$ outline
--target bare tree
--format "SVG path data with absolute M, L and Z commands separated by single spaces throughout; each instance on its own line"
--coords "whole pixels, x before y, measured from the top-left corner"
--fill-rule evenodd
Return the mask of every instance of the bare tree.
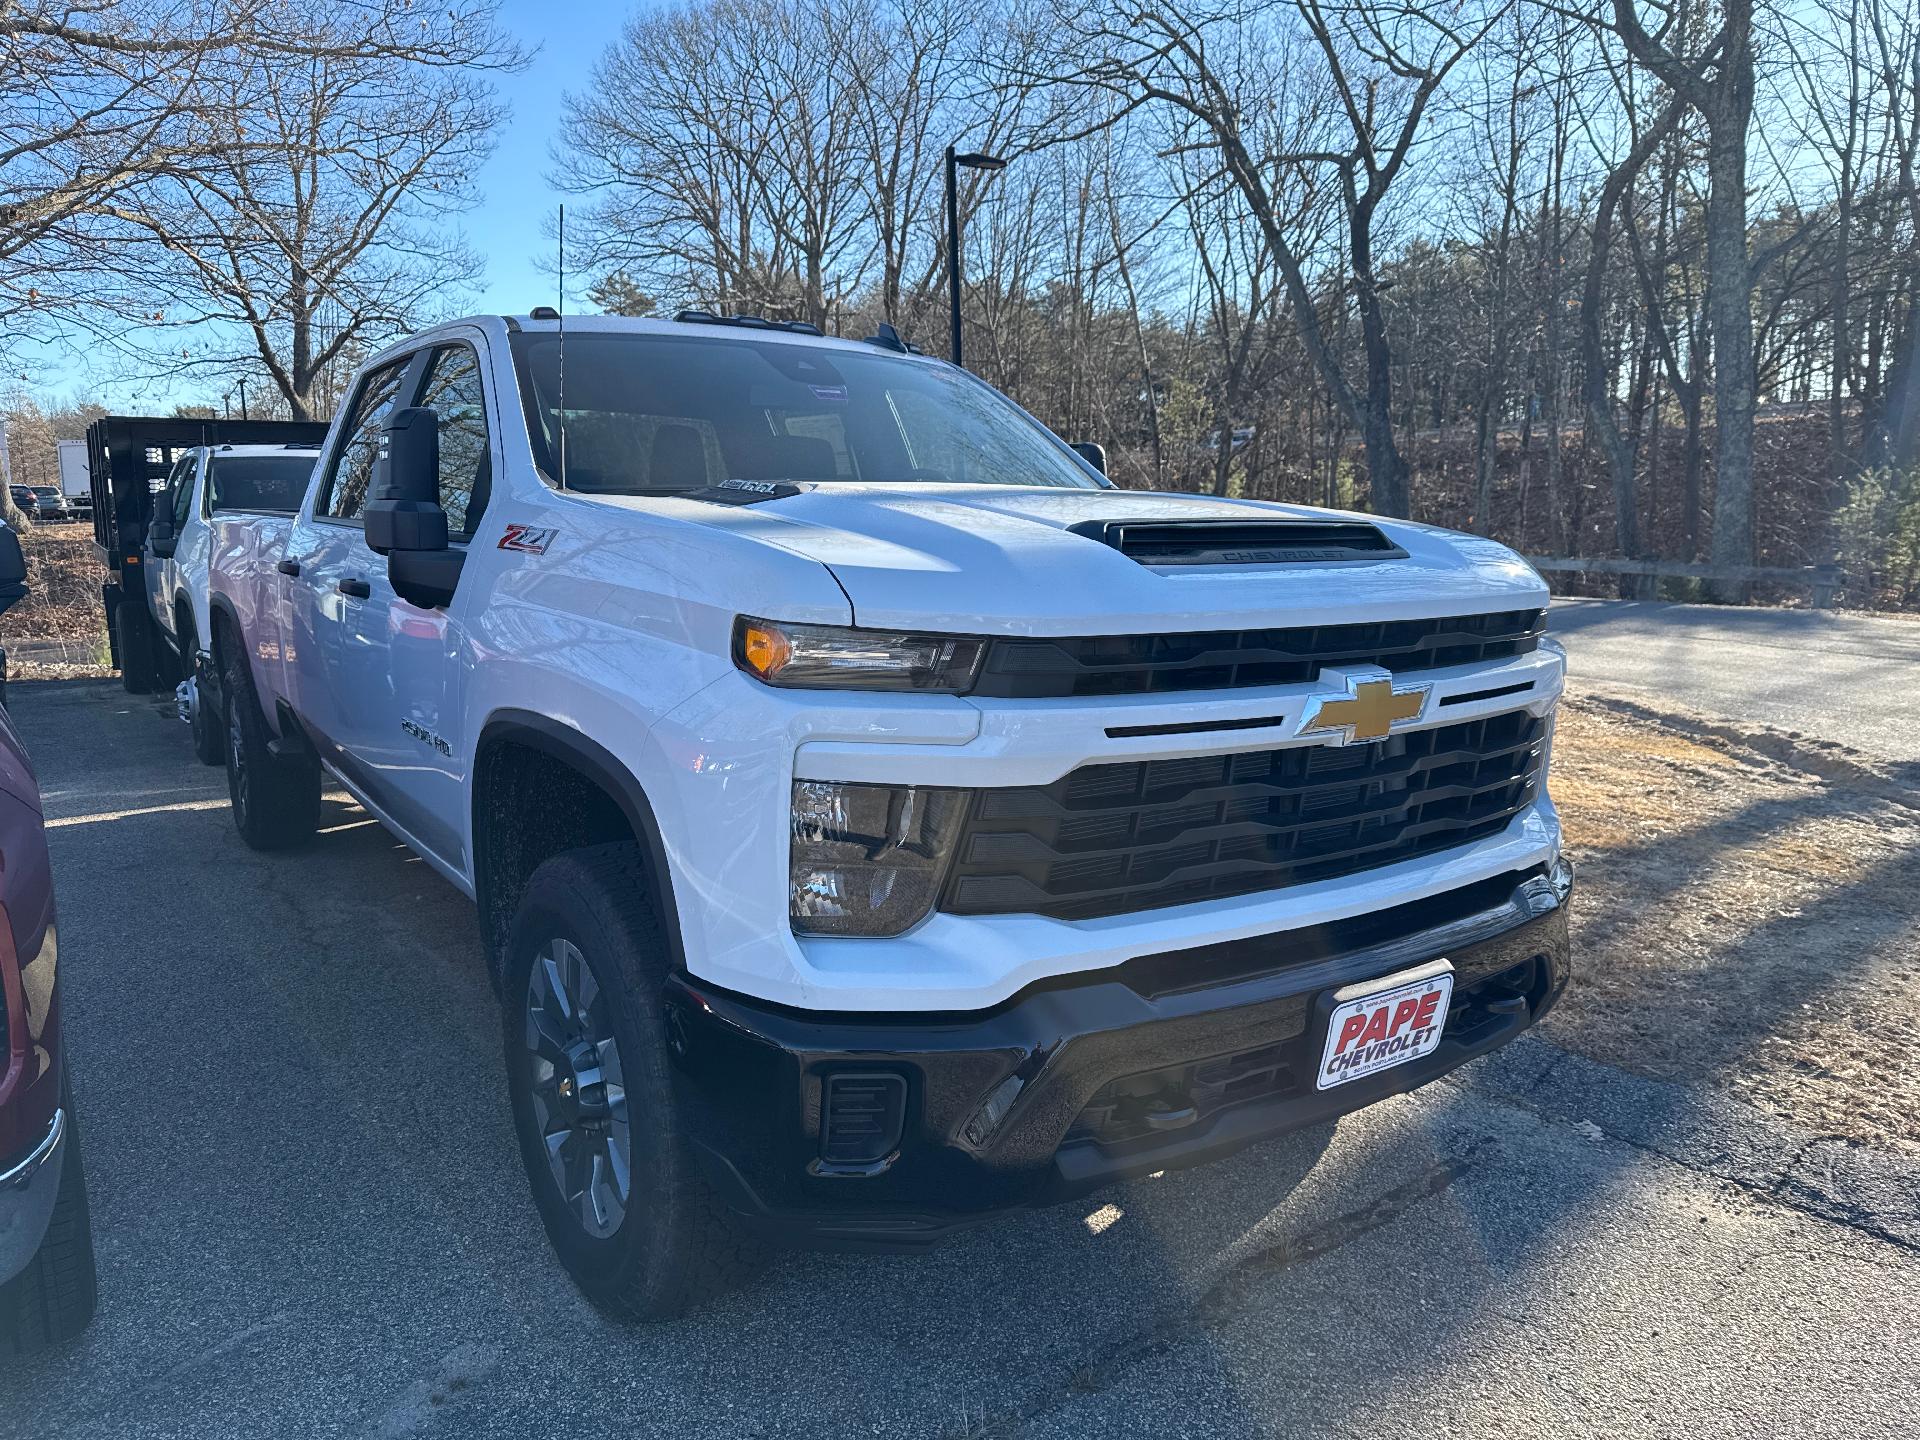
M 1751 306 L 1753 285 L 1747 223 L 1748 139 L 1754 100 L 1753 0 L 1720 0 L 1721 25 L 1703 44 L 1695 41 L 1698 16 L 1688 7 L 1666 12 L 1651 30 L 1643 23 L 1634 0 L 1610 0 L 1609 27 L 1643 66 L 1703 117 L 1708 131 L 1708 188 L 1706 226 L 1708 277 L 1707 309 L 1714 337 L 1715 497 L 1712 554 L 1716 566 L 1744 566 L 1754 564 L 1752 443 L 1756 394 Z M 1749 587 L 1741 582 L 1724 582 L 1716 590 L 1722 599 L 1744 599 Z
M 131 316 L 156 311 L 166 322 L 159 334 L 136 337 L 149 352 L 171 353 L 181 328 L 191 331 L 181 366 L 231 371 L 239 362 L 257 365 L 297 419 L 327 414 L 340 378 L 370 349 L 423 318 L 436 298 L 459 288 L 477 267 L 448 220 L 473 199 L 469 177 L 486 154 L 502 114 L 486 72 L 521 64 L 520 53 L 493 25 L 494 0 L 470 0 L 458 9 L 420 16 L 407 43 L 361 44 L 368 20 L 357 0 L 299 0 L 298 11 L 318 43 L 298 56 L 263 51 L 211 59 L 197 78 L 187 133 L 215 157 L 188 171 L 165 171 L 141 191 L 138 204 L 108 205 L 114 309 Z M 408 10 L 405 0 L 380 0 L 392 12 Z
M 1283 277 L 1298 334 L 1333 397 L 1363 435 L 1375 508 L 1405 515 L 1410 503 L 1407 465 L 1395 441 L 1392 411 L 1392 353 L 1376 272 L 1375 238 L 1382 204 L 1405 170 L 1435 96 L 1453 67 L 1498 19 L 1499 9 L 1443 12 L 1411 7 L 1337 6 L 1325 0 L 1297 0 L 1289 12 L 1296 24 L 1275 34 L 1266 27 L 1274 9 L 1194 11 L 1166 5 L 1122 3 L 1072 11 L 1066 21 L 1075 41 L 1052 81 L 1096 87 L 1131 105 L 1169 105 L 1193 124 L 1185 144 L 1205 147 L 1237 188 Z M 1345 260 L 1362 341 L 1362 376 L 1357 384 L 1324 333 L 1300 226 L 1288 224 L 1283 190 L 1291 185 L 1333 198 L 1343 214 Z M 1299 107 L 1289 92 L 1300 83 L 1290 50 L 1301 43 L 1312 47 L 1318 80 Z

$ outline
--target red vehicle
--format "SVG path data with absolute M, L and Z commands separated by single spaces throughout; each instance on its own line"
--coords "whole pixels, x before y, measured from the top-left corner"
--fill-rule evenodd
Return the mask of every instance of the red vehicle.
M 95 1308 L 95 1279 L 87 1197 L 62 1043 L 55 910 L 39 790 L 17 735 L 0 710 L 0 1038 L 0 1264 L 0 1356 L 24 1353 L 70 1338 L 85 1328 Z M 24 568 L 17 537 L 0 525 L 0 611 L 24 593 Z

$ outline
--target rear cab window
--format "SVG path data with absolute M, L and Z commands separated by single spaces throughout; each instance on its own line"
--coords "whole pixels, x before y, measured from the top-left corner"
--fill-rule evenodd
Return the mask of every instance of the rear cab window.
M 213 455 L 209 461 L 206 506 L 206 514 L 241 512 L 264 513 L 292 513 L 298 510 L 310 480 L 317 455 L 311 450 L 293 450 L 284 455 Z

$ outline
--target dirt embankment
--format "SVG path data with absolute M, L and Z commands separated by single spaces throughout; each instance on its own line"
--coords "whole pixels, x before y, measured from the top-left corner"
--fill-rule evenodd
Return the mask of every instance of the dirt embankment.
M 89 525 L 41 525 L 21 533 L 22 544 L 28 565 L 28 596 L 0 618 L 0 644 L 8 648 L 8 674 L 16 678 L 57 678 L 107 674 L 108 650 L 101 587 L 107 575 L 93 552 L 93 534 Z
M 1920 984 L 1920 810 L 1910 776 L 1888 773 L 1831 746 L 1808 746 L 1765 731 L 1749 735 L 1700 716 L 1658 717 L 1606 695 L 1575 696 L 1565 705 L 1557 734 L 1552 788 L 1581 877 L 1575 914 L 1578 982 L 1546 1028 L 1555 1043 L 1634 1071 L 1686 1083 L 1719 1086 L 1811 1130 L 1896 1148 L 1920 1149 L 1920 1049 L 1910 1039 Z

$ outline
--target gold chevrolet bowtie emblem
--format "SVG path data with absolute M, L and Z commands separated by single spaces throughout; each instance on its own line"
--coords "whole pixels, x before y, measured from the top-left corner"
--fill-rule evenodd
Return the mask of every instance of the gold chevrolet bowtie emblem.
M 1418 686 L 1396 691 L 1391 678 L 1348 680 L 1349 696 L 1342 698 L 1317 700 L 1310 706 L 1299 733 L 1305 735 L 1342 732 L 1342 742 L 1378 740 L 1387 736 L 1394 725 L 1421 717 L 1431 686 Z

